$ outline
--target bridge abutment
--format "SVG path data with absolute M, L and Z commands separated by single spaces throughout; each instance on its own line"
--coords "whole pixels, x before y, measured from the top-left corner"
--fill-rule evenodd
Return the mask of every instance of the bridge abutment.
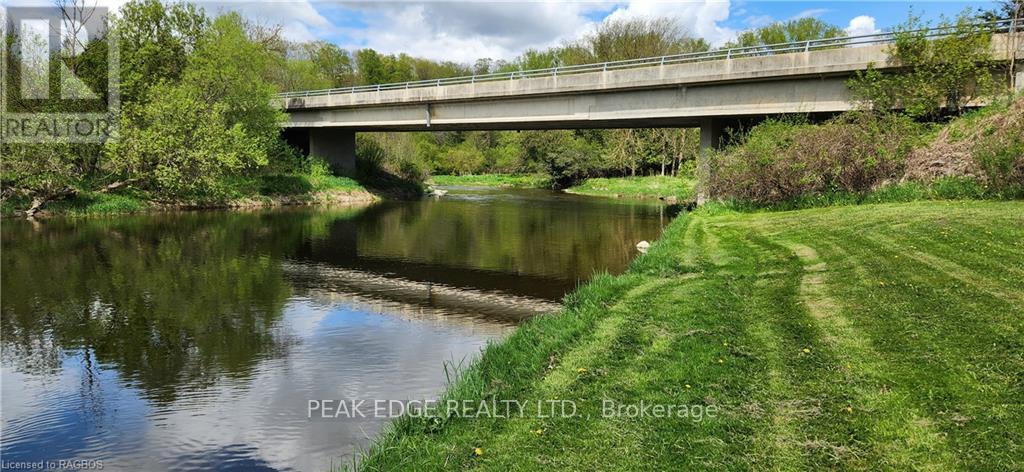
M 354 131 L 327 127 L 322 128 L 290 128 L 285 130 L 284 137 L 287 142 L 305 154 L 323 159 L 327 162 L 334 174 L 339 175 L 350 175 L 354 173 L 356 166 L 356 160 L 355 156 L 356 142 Z

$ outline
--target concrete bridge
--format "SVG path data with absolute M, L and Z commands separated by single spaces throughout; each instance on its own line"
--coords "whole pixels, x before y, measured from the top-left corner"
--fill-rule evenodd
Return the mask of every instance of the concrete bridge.
M 855 107 L 845 81 L 870 65 L 883 70 L 899 67 L 890 61 L 887 52 L 892 34 L 879 34 L 614 62 L 467 77 L 281 94 L 282 104 L 289 115 L 285 136 L 304 151 L 327 159 L 336 171 L 347 171 L 355 166 L 355 133 L 359 131 L 409 131 L 675 127 L 701 127 L 701 147 L 718 147 L 724 127 L 741 119 L 788 114 L 835 114 Z M 1024 59 L 1024 35 L 1005 22 L 1002 33 L 993 35 L 991 51 L 996 60 Z M 1018 73 L 1016 84 L 1024 85 L 1024 73 Z

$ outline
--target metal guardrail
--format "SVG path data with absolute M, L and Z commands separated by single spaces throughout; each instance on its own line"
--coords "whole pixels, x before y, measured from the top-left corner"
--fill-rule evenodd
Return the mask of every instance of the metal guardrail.
M 444 86 L 445 85 L 466 84 L 574 74 L 695 62 L 773 55 L 843 47 L 852 47 L 893 43 L 897 33 L 886 32 L 876 34 L 820 39 L 805 41 L 723 49 L 704 52 L 690 53 L 588 64 L 537 69 L 395 83 L 368 85 L 307 91 L 286 92 L 278 94 L 279 98 L 306 97 Z M 993 33 L 1024 31 L 1024 19 L 995 21 L 975 24 Z M 913 32 L 926 32 L 925 38 L 938 38 L 953 34 L 951 27 L 917 30 Z

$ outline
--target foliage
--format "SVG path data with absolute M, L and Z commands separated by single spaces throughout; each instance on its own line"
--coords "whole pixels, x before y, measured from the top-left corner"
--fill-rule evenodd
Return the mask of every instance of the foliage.
M 225 177 L 264 166 L 269 162 L 269 153 L 278 140 L 278 124 L 283 118 L 282 112 L 270 107 L 273 89 L 261 79 L 270 59 L 266 50 L 246 36 L 245 25 L 236 13 L 217 17 L 196 42 L 196 49 L 189 58 L 179 84 L 163 82 L 150 86 L 143 103 L 125 106 L 122 140 L 107 146 L 107 168 L 155 192 L 163 198 L 180 197 L 222 200 L 228 195 Z
M 227 105 L 204 101 L 195 90 L 184 86 L 159 85 L 151 88 L 154 97 L 132 119 L 133 125 L 124 129 L 121 140 L 109 147 L 111 170 L 140 181 L 141 185 L 152 190 L 164 198 L 176 197 L 222 199 L 227 196 L 227 189 L 222 186 L 224 177 L 252 167 L 266 164 L 267 158 L 250 138 L 241 124 L 229 124 Z
M 869 113 L 851 113 L 819 125 L 783 120 L 768 120 L 752 128 L 739 144 L 726 149 L 711 160 L 712 167 L 707 184 L 709 194 L 717 198 L 736 198 L 762 204 L 785 201 L 801 196 L 829 192 L 864 192 L 889 181 L 898 180 L 903 174 L 905 156 L 920 140 L 923 130 L 922 126 L 905 117 L 890 115 L 877 116 Z
M 954 21 L 942 20 L 937 26 L 946 30 L 950 35 L 930 39 L 924 29 L 932 26 L 912 14 L 908 21 L 894 29 L 895 41 L 889 49 L 890 61 L 902 69 L 896 73 L 883 72 L 874 67 L 859 73 L 848 82 L 852 92 L 857 99 L 877 110 L 900 109 L 912 117 L 937 117 L 944 107 L 954 113 L 959 113 L 974 100 L 995 94 L 1000 86 L 992 73 L 993 67 L 990 48 L 991 32 L 971 15 L 963 13 Z
M 726 44 L 725 48 L 765 46 L 794 42 L 840 37 L 844 35 L 843 29 L 812 17 L 808 17 L 781 22 L 775 22 L 765 26 L 741 32 L 735 40 Z
M 191 3 L 164 3 L 159 0 L 134 0 L 123 5 L 112 25 L 117 30 L 120 46 L 121 72 L 120 76 L 122 100 L 127 103 L 142 101 L 146 96 L 148 87 L 164 82 L 176 82 L 182 77 L 190 56 L 195 50 L 200 38 L 209 26 L 209 20 L 202 9 Z
M 558 52 L 562 64 L 569 65 L 643 58 L 682 53 L 707 51 L 710 47 L 704 39 L 691 37 L 673 20 L 666 18 L 634 18 L 636 19 L 606 21 L 598 25 L 595 31 L 574 42 L 565 44 Z

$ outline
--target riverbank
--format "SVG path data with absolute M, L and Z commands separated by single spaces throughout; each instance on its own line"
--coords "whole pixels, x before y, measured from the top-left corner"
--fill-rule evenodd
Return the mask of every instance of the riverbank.
M 661 199 L 683 201 L 691 199 L 694 195 L 695 182 L 692 178 L 663 176 L 643 176 L 636 177 L 590 178 L 577 185 L 564 190 L 567 193 L 583 195 L 616 198 L 647 199 Z M 509 188 L 550 188 L 550 181 L 545 175 L 482 174 L 480 175 L 441 175 L 431 177 L 431 184 L 443 186 L 479 186 Z
M 666 176 L 645 176 L 641 177 L 591 178 L 586 180 L 580 184 L 564 190 L 568 193 L 584 195 L 620 198 L 647 199 L 660 199 L 680 201 L 688 200 L 694 198 L 695 180 L 690 178 Z
M 366 204 L 381 200 L 381 192 L 372 191 L 354 179 L 334 176 L 271 175 L 240 184 L 232 195 L 222 199 L 212 200 L 179 199 L 170 201 L 153 197 L 145 192 L 128 190 L 117 193 L 109 193 L 94 191 L 82 191 L 66 198 L 50 201 L 40 208 L 34 217 L 66 216 L 75 217 L 137 213 L 156 211 L 169 211 L 203 209 L 247 209 L 307 205 L 343 205 Z M 1 206 L 3 217 L 25 216 L 25 210 L 32 205 L 27 199 L 10 199 Z
M 528 403 L 524 415 L 507 418 L 401 418 L 362 461 L 363 470 L 526 469 L 596 470 L 881 468 L 1010 469 L 1024 453 L 1024 411 L 1019 410 L 1022 336 L 1024 329 L 1024 202 L 935 201 L 834 207 L 794 211 L 749 213 L 710 208 L 677 218 L 647 254 L 638 258 L 624 275 L 599 277 L 568 297 L 562 313 L 534 318 L 503 342 L 489 346 L 447 391 L 442 400 L 470 400 L 474 413 L 480 400 L 516 400 Z M 686 408 L 684 417 L 633 416 L 615 406 L 642 404 Z M 576 415 L 565 418 L 537 405 L 544 400 L 572 400 Z
M 477 175 L 438 175 L 432 176 L 429 180 L 430 184 L 442 186 L 477 186 L 507 188 L 545 188 L 549 187 L 549 180 L 547 176 L 536 174 L 479 174 Z

